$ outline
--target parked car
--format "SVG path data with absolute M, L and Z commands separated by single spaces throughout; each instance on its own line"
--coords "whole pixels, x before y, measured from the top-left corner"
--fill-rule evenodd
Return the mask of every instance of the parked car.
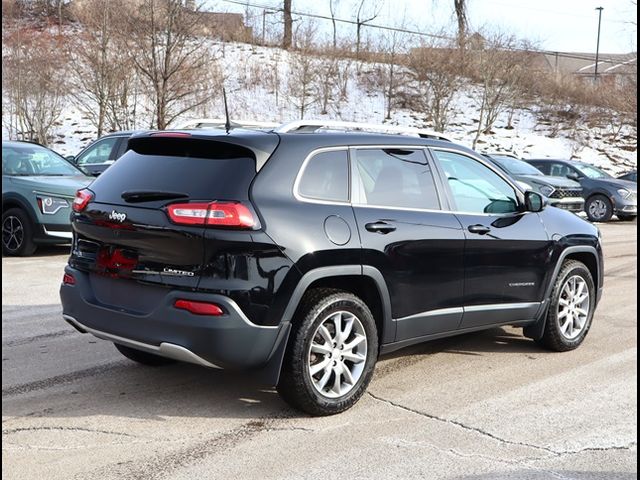
M 312 133 L 301 121 L 268 132 L 212 130 L 144 133 L 131 137 L 128 152 L 75 198 L 72 216 L 74 243 L 60 290 L 64 318 L 78 330 L 112 342 L 123 355 L 142 364 L 159 365 L 176 359 L 208 367 L 257 368 L 289 404 L 314 415 L 336 414 L 350 407 L 364 394 L 379 355 L 428 340 L 506 325 L 524 327 L 524 334 L 555 352 L 576 349 L 587 336 L 603 286 L 603 256 L 598 228 L 568 211 L 547 207 L 543 195 L 523 189 L 490 162 L 467 148 L 418 132 L 419 137 L 345 132 Z
M 27 256 L 34 253 L 38 245 L 69 243 L 72 235 L 69 216 L 76 191 L 87 186 L 93 178 L 88 177 L 58 154 L 42 146 L 30 142 L 4 141 L 2 145 L 2 231 L 3 255 Z
M 626 180 L 617 179 L 595 166 L 582 162 L 552 159 L 527 159 L 526 161 L 547 175 L 562 176 L 580 182 L 583 188 L 583 196 L 585 200 L 585 210 L 589 219 L 594 222 L 608 222 L 615 214 L 621 221 L 633 221 L 637 216 L 637 184 Z
M 635 183 L 637 183 L 637 170 L 633 170 L 626 173 L 617 177 L 619 179 L 631 181 Z
M 491 153 L 483 155 L 503 171 L 516 180 L 523 183 L 527 187 L 547 197 L 550 205 L 577 213 L 584 210 L 584 200 L 582 196 L 582 186 L 577 182 L 564 177 L 545 176 L 542 172 L 524 161 L 510 155 L 495 153 Z
M 126 152 L 128 139 L 138 131 L 122 131 L 108 134 L 103 136 L 87 145 L 78 155 L 65 157 L 88 175 L 97 176 L 101 174 L 121 156 Z
M 102 173 L 119 158 L 124 154 L 127 148 L 128 139 L 134 134 L 144 132 L 140 130 L 133 131 L 124 131 L 109 133 L 92 142 L 88 145 L 76 156 L 71 156 L 65 157 L 88 175 L 97 176 Z M 224 128 L 225 123 L 225 119 L 196 119 L 182 123 L 177 128 L 181 130 L 190 129 Z M 278 124 L 266 122 L 232 121 L 230 126 L 235 129 L 241 128 L 246 129 L 271 129 L 277 126 Z

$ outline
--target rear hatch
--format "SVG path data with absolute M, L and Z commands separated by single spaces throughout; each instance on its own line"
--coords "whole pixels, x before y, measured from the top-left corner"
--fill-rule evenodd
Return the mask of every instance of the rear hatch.
M 206 137 L 166 132 L 131 138 L 128 151 L 88 187 L 88 203 L 72 213 L 72 223 L 75 234 L 69 265 L 89 273 L 96 294 L 121 297 L 126 291 L 120 291 L 128 282 L 114 282 L 113 279 L 124 279 L 176 288 L 192 289 L 197 287 L 203 267 L 205 252 L 204 231 L 209 228 L 252 230 L 259 227 L 256 214 L 249 200 L 250 185 L 256 174 L 256 157 L 265 156 L 265 149 L 273 151 L 277 144 L 277 135 L 262 134 L 258 149 L 253 148 L 251 138 L 232 135 L 222 137 L 210 136 Z M 207 249 L 215 248 L 215 242 L 207 241 Z M 109 298 L 102 298 L 103 303 L 112 303 Z

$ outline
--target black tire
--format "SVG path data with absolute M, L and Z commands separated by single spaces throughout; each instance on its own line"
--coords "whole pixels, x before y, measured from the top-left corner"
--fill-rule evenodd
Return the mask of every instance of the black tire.
M 637 218 L 637 215 L 630 215 L 618 214 L 617 216 L 620 221 L 628 222 L 633 221 Z
M 114 343 L 114 345 L 119 352 L 127 358 L 138 363 L 149 366 L 160 366 L 175 363 L 175 360 L 167 358 L 150 353 L 128 347 L 120 344 Z
M 592 222 L 606 222 L 610 221 L 613 215 L 613 206 L 610 200 L 604 195 L 597 194 L 590 197 L 585 204 L 585 211 L 589 220 Z M 596 213 L 599 209 L 595 209 L 596 205 L 600 205 L 604 210 L 602 214 Z
M 552 291 L 550 303 L 546 318 L 545 328 L 543 337 L 537 342 L 550 350 L 559 352 L 572 350 L 578 347 L 584 340 L 591 326 L 595 309 L 596 291 L 593 278 L 588 268 L 581 262 L 573 260 L 567 260 L 563 265 L 557 278 Z M 577 275 L 583 279 L 588 289 L 589 297 L 589 309 L 587 317 L 581 331 L 576 338 L 570 339 L 565 336 L 560 329 L 559 306 L 562 292 L 568 280 Z
M 282 398 L 293 407 L 315 416 L 332 415 L 346 410 L 355 404 L 364 393 L 372 378 L 378 354 L 378 335 L 375 321 L 367 305 L 358 297 L 348 292 L 331 289 L 313 289 L 305 294 L 296 314 L 284 359 L 280 380 L 277 389 Z M 323 322 L 332 314 L 340 311 L 345 311 L 357 317 L 365 335 L 367 348 L 364 366 L 359 378 L 350 390 L 340 397 L 330 398 L 320 393 L 313 384 L 308 362 L 311 347 L 312 337 Z
M 14 256 L 29 256 L 33 254 L 37 248 L 33 241 L 34 228 L 28 215 L 21 208 L 10 208 L 2 214 L 2 239 L 3 255 Z

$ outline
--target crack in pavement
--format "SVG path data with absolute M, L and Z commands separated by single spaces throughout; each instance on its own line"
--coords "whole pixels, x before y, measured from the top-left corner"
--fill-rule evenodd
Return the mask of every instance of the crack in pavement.
M 437 421 L 442 423 L 454 425 L 465 430 L 472 431 L 488 438 L 490 438 L 501 443 L 526 447 L 547 452 L 551 454 L 557 454 L 555 450 L 549 448 L 523 442 L 517 442 L 502 438 L 476 427 L 469 426 L 458 421 L 439 417 L 435 415 L 420 411 L 380 397 L 370 392 L 366 392 L 369 396 L 378 401 L 399 409 Z
M 547 459 L 547 458 L 578 454 L 590 451 L 629 450 L 637 445 L 636 440 L 622 446 L 614 445 L 606 447 L 587 447 L 575 450 L 566 450 L 562 451 L 543 446 L 538 445 L 525 442 L 520 442 L 506 439 L 476 427 L 470 426 L 458 421 L 444 418 L 408 407 L 387 399 L 377 396 L 370 392 L 366 393 L 375 400 L 393 407 L 442 423 L 454 425 L 465 430 L 474 432 L 503 444 L 525 447 L 546 452 L 550 455 L 538 459 Z
M 147 480 L 152 479 L 171 478 L 171 472 L 183 467 L 197 463 L 205 458 L 222 450 L 227 450 L 261 433 L 276 430 L 301 430 L 307 432 L 314 431 L 303 427 L 286 427 L 270 426 L 275 422 L 294 417 L 294 412 L 287 411 L 264 416 L 248 421 L 217 436 L 165 454 L 107 465 L 98 470 L 92 472 L 92 478 L 101 479 L 114 477 Z M 88 478 L 85 471 L 81 478 Z
M 402 440 L 396 444 L 413 445 L 417 445 L 421 447 L 430 447 L 441 453 L 450 454 L 459 458 L 469 459 L 478 458 L 490 462 L 494 462 L 513 467 L 522 467 L 540 472 L 544 472 L 559 480 L 574 480 L 560 473 L 550 470 L 541 470 L 535 467 L 534 462 L 553 458 L 552 454 L 540 457 L 527 457 L 516 460 L 509 460 L 476 453 L 464 453 L 452 448 L 442 448 L 434 444 L 427 442 L 417 442 Z

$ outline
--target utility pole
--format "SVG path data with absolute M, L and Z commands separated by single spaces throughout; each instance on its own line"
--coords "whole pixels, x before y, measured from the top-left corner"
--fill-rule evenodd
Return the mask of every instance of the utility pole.
M 262 45 L 266 45 L 265 41 L 266 21 L 266 15 L 270 15 L 278 12 L 276 12 L 263 9 L 262 18 Z
M 598 10 L 599 19 L 598 20 L 598 25 L 597 40 L 596 55 L 595 60 L 594 79 L 594 83 L 597 83 L 598 77 L 599 50 L 600 36 L 601 24 L 601 20 L 603 7 L 598 7 L 594 10 Z

